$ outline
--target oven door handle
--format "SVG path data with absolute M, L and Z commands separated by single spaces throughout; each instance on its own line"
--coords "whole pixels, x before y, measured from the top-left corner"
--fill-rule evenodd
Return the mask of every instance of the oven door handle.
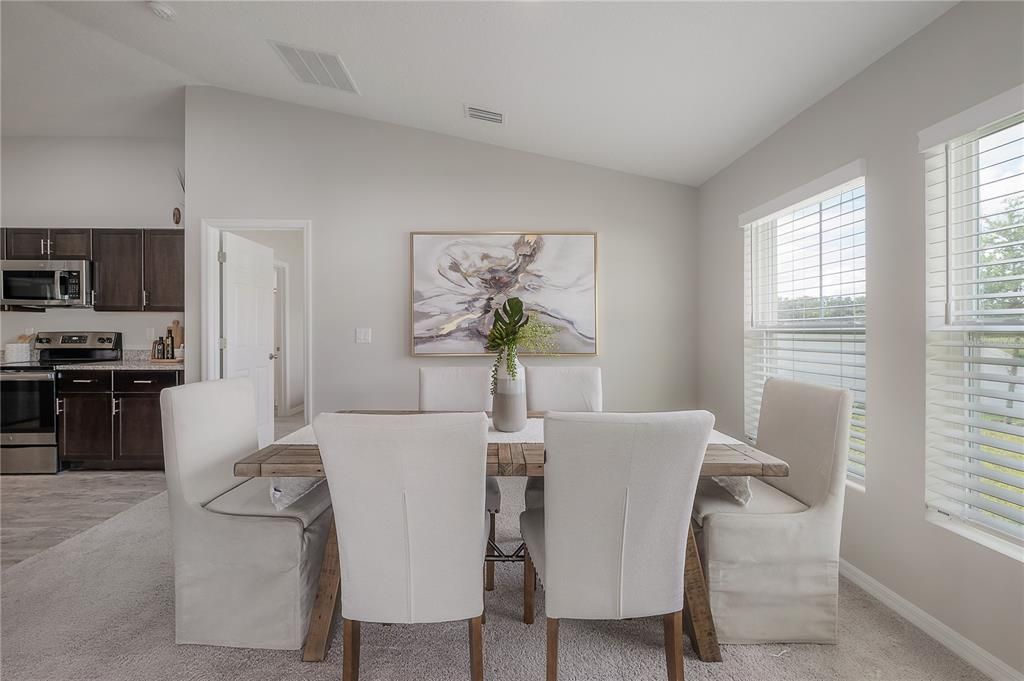
M 54 373 L 50 372 L 4 372 L 0 374 L 0 381 L 54 381 Z

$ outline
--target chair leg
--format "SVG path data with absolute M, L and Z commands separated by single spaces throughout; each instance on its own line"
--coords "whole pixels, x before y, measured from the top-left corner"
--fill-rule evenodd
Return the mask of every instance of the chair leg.
M 531 625 L 534 621 L 534 598 L 536 579 L 535 569 L 530 555 L 528 549 L 524 553 L 524 575 L 523 579 L 524 599 L 523 622 Z
M 682 623 L 682 610 L 663 615 L 666 660 L 668 681 L 683 681 Z
M 489 591 L 493 591 L 495 587 L 495 565 L 494 561 L 486 561 L 485 566 L 485 590 Z M 490 518 L 489 541 L 487 549 L 487 555 L 495 555 L 491 543 L 495 542 L 496 534 L 495 526 L 496 520 L 496 514 L 490 513 Z
M 547 645 L 546 670 L 546 681 L 557 681 L 558 653 L 558 635 L 559 619 L 553 618 L 547 618 L 546 623 Z
M 471 681 L 483 681 L 483 651 L 482 622 L 480 617 L 469 619 L 470 664 Z
M 486 590 L 484 588 L 482 602 L 483 600 L 483 607 L 482 612 L 480 617 L 481 621 L 481 624 L 486 624 Z
M 358 681 L 359 668 L 360 628 L 360 622 L 355 620 L 343 619 L 343 666 L 342 681 Z

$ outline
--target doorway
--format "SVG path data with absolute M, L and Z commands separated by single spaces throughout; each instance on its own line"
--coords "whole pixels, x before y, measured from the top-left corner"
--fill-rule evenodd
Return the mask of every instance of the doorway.
M 309 234 L 310 222 L 304 221 L 203 220 L 203 355 L 202 370 L 204 380 L 238 376 L 251 376 L 256 391 L 260 447 L 303 427 L 311 417 L 310 319 L 308 314 L 311 286 Z

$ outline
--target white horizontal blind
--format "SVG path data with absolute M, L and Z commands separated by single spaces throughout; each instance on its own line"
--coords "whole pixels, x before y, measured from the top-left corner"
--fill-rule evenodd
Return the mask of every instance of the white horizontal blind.
M 865 389 L 866 333 L 865 300 L 865 196 L 863 176 L 812 199 L 745 226 L 745 428 L 747 436 L 755 440 L 763 385 L 767 377 L 778 376 L 805 382 L 847 388 L 854 396 L 854 412 L 850 441 L 849 476 L 863 480 L 866 462 L 866 400 Z
M 1023 113 L 928 151 L 926 162 L 926 199 L 928 254 L 928 447 L 926 501 L 930 510 L 990 530 L 1024 543 L 1024 117 Z

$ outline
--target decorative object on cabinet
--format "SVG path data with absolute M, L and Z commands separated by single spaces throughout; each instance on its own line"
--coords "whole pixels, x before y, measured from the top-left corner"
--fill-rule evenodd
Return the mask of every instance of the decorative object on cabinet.
M 595 233 L 445 232 L 415 232 L 411 234 L 412 352 L 416 355 L 485 355 L 491 313 L 508 298 L 519 297 L 538 321 L 551 325 L 556 331 L 552 338 L 558 354 L 597 354 L 597 241 Z

